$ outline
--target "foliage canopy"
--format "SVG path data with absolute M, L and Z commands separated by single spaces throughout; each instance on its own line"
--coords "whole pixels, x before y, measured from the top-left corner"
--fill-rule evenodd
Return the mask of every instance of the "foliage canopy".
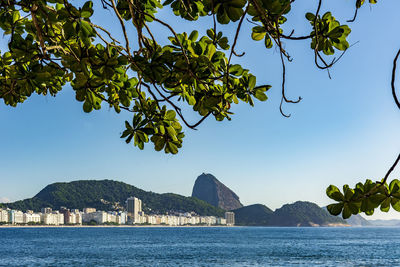
M 256 77 L 240 65 L 233 62 L 234 57 L 240 56 L 235 49 L 244 19 L 254 24 L 251 34 L 252 40 L 264 42 L 266 49 L 274 47 L 279 50 L 282 66 L 282 96 L 280 109 L 283 116 L 282 103 L 298 103 L 301 99 L 289 100 L 285 94 L 285 63 L 292 60 L 282 41 L 309 40 L 316 66 L 321 69 L 330 69 L 349 47 L 347 38 L 351 31 L 347 25 L 342 24 L 329 12 L 321 13 L 321 0 L 319 1 L 315 12 L 305 14 L 305 22 L 310 23 L 310 34 L 305 36 L 294 36 L 294 31 L 287 33 L 281 28 L 286 22 L 294 0 L 167 0 L 162 3 L 158 0 L 100 0 L 101 7 L 111 11 L 114 19 L 120 26 L 124 37 L 120 41 L 106 28 L 93 23 L 91 19 L 96 10 L 91 0 L 78 5 L 76 1 L 62 0 L 0 0 L 0 27 L 8 39 L 8 51 L 0 52 L 0 97 L 6 105 L 15 106 L 23 102 L 34 93 L 54 96 L 67 84 L 71 85 L 85 112 L 100 109 L 105 102 L 118 113 L 124 110 L 132 113 L 132 122 L 126 121 L 121 138 L 141 149 L 151 141 L 157 151 L 176 154 L 182 145 L 184 134 L 181 125 L 194 129 L 212 114 L 218 122 L 231 117 L 231 104 L 242 101 L 253 106 L 255 99 L 267 101 L 266 91 L 272 86 L 257 83 Z M 341 193 L 338 188 L 331 186 L 327 189 L 327 195 L 339 203 L 327 207 L 332 214 L 343 214 L 344 218 L 363 211 L 370 215 L 379 205 L 384 212 L 391 206 L 400 212 L 400 182 L 396 180 L 387 185 L 386 178 L 380 182 L 368 181 L 351 189 L 346 185 Z M 162 8 L 170 8 L 180 21 L 193 21 L 206 16 L 210 22 L 210 27 L 202 37 L 197 31 L 178 33 L 173 26 L 165 22 L 156 13 Z M 202 118 L 197 122 L 189 124 L 182 112 L 182 106 L 189 107 Z M 170 33 L 167 44 L 149 27 L 153 24 L 159 24 Z M 236 34 L 231 40 L 217 27 L 223 24 L 236 25 Z M 358 9 L 365 4 L 366 0 L 355 0 L 355 16 L 350 22 L 355 20 Z M 132 37 L 127 34 L 128 28 L 137 34 Z M 392 82 L 393 92 L 396 102 L 400 109 L 400 104 L 397 100 Z M 372 5 L 377 0 L 369 0 Z
M 315 50 L 317 66 L 327 68 L 334 63 L 327 64 L 320 54 L 331 55 L 338 51 L 345 51 L 349 46 L 346 38 L 350 32 L 350 28 L 339 23 L 330 12 L 320 15 L 320 4 L 316 14 L 307 13 L 306 18 L 311 25 L 310 36 L 296 37 L 285 35 L 281 27 L 286 21 L 285 15 L 290 12 L 292 1 L 286 0 L 263 1 L 257 0 L 215 0 L 197 1 L 168 0 L 161 4 L 158 0 L 101 0 L 102 7 L 112 11 L 113 17 L 120 25 L 124 36 L 123 40 L 117 40 L 109 30 L 90 21 L 95 9 L 91 0 L 81 5 L 65 0 L 2 0 L 0 6 L 0 27 L 9 38 L 8 51 L 1 54 L 0 96 L 6 105 L 14 106 L 23 102 L 34 93 L 56 95 L 68 82 L 76 93 L 76 99 L 83 103 L 83 111 L 88 112 L 100 109 L 104 101 L 118 113 L 123 109 L 133 113 L 133 120 L 125 123 L 125 129 L 121 137 L 143 150 L 145 143 L 153 142 L 156 150 L 175 154 L 182 145 L 183 133 L 181 123 L 193 129 L 211 114 L 218 120 L 231 119 L 231 104 L 241 101 L 254 105 L 254 98 L 264 102 L 269 85 L 257 85 L 256 77 L 240 65 L 232 62 L 233 56 L 239 56 L 234 49 L 245 16 L 255 25 L 250 36 L 257 41 L 264 40 L 266 48 L 278 47 L 283 61 L 291 58 L 282 45 L 282 39 L 311 39 L 311 48 Z M 209 17 L 211 26 L 202 37 L 197 31 L 177 33 L 174 28 L 157 16 L 157 11 L 163 7 L 172 9 L 173 13 L 182 20 L 192 21 L 205 16 Z M 193 125 L 187 122 L 179 105 L 189 105 L 202 119 Z M 170 34 L 167 45 L 161 45 L 164 41 L 149 28 L 152 23 L 161 24 Z M 219 24 L 236 24 L 237 28 L 234 40 L 229 40 L 218 28 Z M 131 38 L 127 33 L 128 28 L 136 32 L 135 38 Z M 283 85 L 282 100 L 288 102 L 299 102 L 286 99 Z

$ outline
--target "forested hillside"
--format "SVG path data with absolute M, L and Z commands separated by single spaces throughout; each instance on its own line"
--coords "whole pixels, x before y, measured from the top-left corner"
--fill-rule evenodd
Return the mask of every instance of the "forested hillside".
M 143 204 L 143 209 L 147 212 L 164 213 L 174 211 L 193 211 L 201 215 L 207 215 L 224 216 L 224 211 L 196 198 L 183 196 L 171 193 L 161 194 L 145 191 L 126 183 L 109 180 L 84 180 L 67 183 L 55 183 L 47 186 L 32 198 L 19 201 L 7 204 L 9 208 L 23 210 L 30 210 L 39 211 L 43 207 L 50 207 L 58 209 L 62 206 L 70 208 L 82 209 L 86 207 L 92 207 L 102 210 L 112 210 L 125 205 L 125 201 L 128 197 L 133 196 L 140 198 Z

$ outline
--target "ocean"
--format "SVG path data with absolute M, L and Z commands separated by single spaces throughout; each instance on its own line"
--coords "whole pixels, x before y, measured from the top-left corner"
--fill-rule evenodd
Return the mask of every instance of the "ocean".
M 336 266 L 400 266 L 400 228 L 358 228 L 354 227 L 334 228 L 282 228 L 260 227 L 141 227 L 90 228 L 66 227 L 64 228 L 0 228 L 0 266 Z

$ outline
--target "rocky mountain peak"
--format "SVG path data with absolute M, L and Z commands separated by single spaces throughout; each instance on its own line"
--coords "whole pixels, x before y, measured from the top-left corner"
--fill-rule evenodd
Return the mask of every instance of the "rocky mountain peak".
M 239 200 L 239 197 L 235 193 L 222 183 L 214 176 L 211 174 L 202 173 L 196 180 L 192 192 L 192 196 L 205 201 L 214 206 L 221 208 L 225 210 L 232 210 L 237 209 L 243 207 Z

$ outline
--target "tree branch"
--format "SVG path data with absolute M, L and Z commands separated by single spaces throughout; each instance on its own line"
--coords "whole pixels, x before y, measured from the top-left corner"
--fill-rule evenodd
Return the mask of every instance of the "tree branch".
M 129 56 L 130 57 L 131 57 L 129 41 L 129 38 L 128 38 L 125 26 L 123 19 L 120 14 L 117 8 L 116 7 L 114 0 L 110 0 L 115 13 L 117 16 L 120 22 L 121 26 L 124 36 L 126 43 L 126 49 Z
M 388 171 L 385 176 L 381 183 L 381 184 L 385 184 L 389 176 L 396 167 L 400 160 L 400 153 L 394 163 Z

